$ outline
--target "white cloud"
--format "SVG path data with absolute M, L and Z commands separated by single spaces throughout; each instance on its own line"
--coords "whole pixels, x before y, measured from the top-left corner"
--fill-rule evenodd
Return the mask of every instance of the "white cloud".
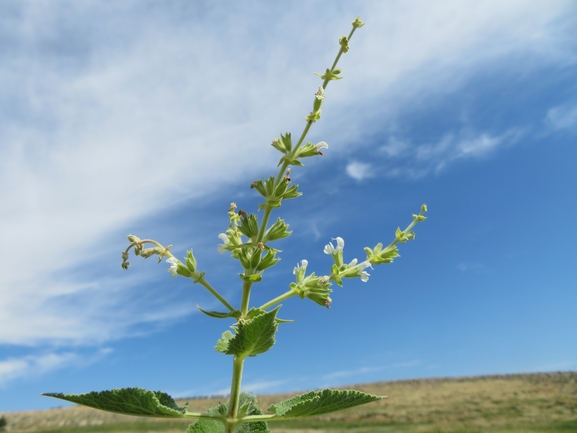
M 566 104 L 560 106 L 554 107 L 548 110 L 545 120 L 545 123 L 551 128 L 555 130 L 570 129 L 577 127 L 577 105 Z
M 28 377 L 35 377 L 43 375 L 55 370 L 67 367 L 78 363 L 83 359 L 75 353 L 66 352 L 62 353 L 52 353 L 35 356 L 27 356 L 19 358 L 10 358 L 0 361 L 0 388 L 8 382 L 19 378 Z
M 480 263 L 476 262 L 468 263 L 470 262 L 462 262 L 464 263 L 460 263 L 457 267 L 459 270 L 464 272 L 469 271 L 473 271 L 477 272 L 482 270 L 484 269 L 484 265 Z
M 576 61 L 562 34 L 551 31 L 571 1 L 446 2 L 337 2 L 329 7 L 323 2 L 295 2 L 291 8 L 256 2 L 203 6 L 194 2 L 173 3 L 159 7 L 139 2 L 105 3 L 93 1 L 59 3 L 24 1 L 2 6 L 1 23 L 0 83 L 3 91 L 0 107 L 3 123 L 0 133 L 0 238 L 4 244 L 0 268 L 0 344 L 36 344 L 43 342 L 89 343 L 130 335 L 139 323 L 157 323 L 189 313 L 191 307 L 175 301 L 158 306 L 155 300 L 143 299 L 132 308 L 126 306 L 139 278 L 136 274 L 114 281 L 99 276 L 90 284 L 79 273 L 62 278 L 70 269 L 87 269 L 110 248 L 103 243 L 111 233 L 186 197 L 200 197 L 220 189 L 223 183 L 274 166 L 276 156 L 268 144 L 277 133 L 301 127 L 319 80 L 310 72 L 324 70 L 336 50 L 336 40 L 358 13 L 368 22 L 351 43 L 351 51 L 342 59 L 346 80 L 329 85 L 321 123 L 314 133 L 331 143 L 331 151 L 342 152 L 354 138 L 381 127 L 381 120 L 400 106 L 458 87 L 478 68 L 517 56 L 539 63 Z M 421 146 L 414 153 L 422 164 L 405 170 L 416 177 L 460 159 L 482 156 L 513 138 L 506 135 L 457 136 Z M 360 180 L 372 175 L 372 166 L 355 161 L 347 167 L 348 175 Z M 391 143 L 383 151 L 394 157 L 405 155 L 405 149 Z
M 379 366 L 367 367 L 361 367 L 356 369 L 350 370 L 344 370 L 331 373 L 323 375 L 323 379 L 328 380 L 340 378 L 350 377 L 361 376 L 365 374 L 370 373 L 391 369 L 405 368 L 409 368 L 421 364 L 421 362 L 417 360 L 403 362 Z
M 457 132 L 449 132 L 436 142 L 420 144 L 411 144 L 403 141 L 402 152 L 389 152 L 383 163 L 383 172 L 386 177 L 403 177 L 415 179 L 419 179 L 432 173 L 439 173 L 454 163 L 465 160 L 486 158 L 500 148 L 516 144 L 523 135 L 523 131 L 516 129 L 511 129 L 499 135 L 494 135 L 487 133 L 481 133 L 464 130 Z
M 373 172 L 371 164 L 366 163 L 362 163 L 357 161 L 353 161 L 346 165 L 346 173 L 351 177 L 359 181 L 373 176 Z

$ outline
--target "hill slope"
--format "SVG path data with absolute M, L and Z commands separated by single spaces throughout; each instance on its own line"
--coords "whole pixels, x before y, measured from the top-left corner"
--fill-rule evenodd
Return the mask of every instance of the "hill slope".
M 344 411 L 313 418 L 289 422 L 280 421 L 269 425 L 273 433 L 289 432 L 293 433 L 343 431 L 361 433 L 394 431 L 413 432 L 577 432 L 577 372 L 545 373 L 392 381 L 355 385 L 349 388 L 389 397 L 384 400 Z M 124 416 L 81 407 L 70 407 L 41 411 L 4 413 L 8 424 L 6 430 L 10 432 L 80 433 L 103 432 L 147 432 L 184 433 L 190 421 L 156 419 Z M 190 410 L 202 411 L 216 404 L 219 399 L 191 399 Z M 271 403 L 283 400 L 289 395 L 259 396 L 259 405 L 265 410 Z

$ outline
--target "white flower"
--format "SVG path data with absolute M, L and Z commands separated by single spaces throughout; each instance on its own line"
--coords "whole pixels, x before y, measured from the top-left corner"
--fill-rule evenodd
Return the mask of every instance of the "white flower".
M 329 147 L 327 143 L 323 141 L 322 141 L 316 144 L 316 151 L 319 152 L 320 152 L 321 149 L 328 149 Z
M 316 93 L 315 92 L 315 97 L 320 100 L 324 99 L 325 97 L 324 93 L 324 89 L 321 85 Z
M 220 254 L 224 254 L 227 250 L 226 248 L 229 243 L 229 241 L 228 236 L 224 233 L 222 233 L 218 235 L 218 238 L 222 240 L 223 242 L 223 244 L 219 244 L 217 247 L 217 249 Z
M 361 271 L 360 277 L 362 282 L 367 282 L 369 278 L 370 274 L 369 274 L 365 271 Z
M 172 272 L 173 277 L 177 277 L 178 274 L 177 273 L 178 265 L 179 261 L 175 258 L 174 257 L 170 257 L 165 261 L 171 265 L 167 272 Z
M 332 242 L 326 245 L 324 249 L 324 253 L 327 254 L 335 254 L 343 250 L 344 246 L 344 240 L 340 237 L 336 237 L 338 238 L 332 238 L 332 239 L 337 241 L 337 247 L 335 248 L 332 243 Z
M 369 261 L 367 260 L 360 263 L 359 263 L 358 267 L 360 271 L 362 271 L 368 267 L 371 267 L 369 268 L 373 269 Z
M 308 265 L 308 261 L 305 259 L 303 259 L 300 264 L 296 264 L 298 265 L 293 269 L 293 274 L 297 275 L 296 274 L 299 270 L 300 269 L 306 269 L 306 268 Z

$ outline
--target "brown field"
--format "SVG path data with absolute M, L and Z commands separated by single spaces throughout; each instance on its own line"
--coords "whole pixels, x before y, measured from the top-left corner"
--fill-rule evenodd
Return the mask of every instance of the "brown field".
M 389 397 L 385 400 L 318 417 L 268 423 L 273 433 L 294 433 L 344 431 L 358 433 L 394 432 L 489 432 L 493 433 L 510 432 L 577 432 L 577 372 L 561 372 L 470 377 L 391 381 L 354 385 L 349 388 Z M 39 411 L 4 413 L 8 423 L 6 432 L 87 432 L 162 432 L 169 433 L 184 432 L 190 421 L 132 417 L 81 407 L 70 407 Z M 190 411 L 203 411 L 217 403 L 219 399 L 191 399 Z M 264 411 L 269 404 L 285 399 L 290 395 L 264 395 L 259 397 L 259 404 Z

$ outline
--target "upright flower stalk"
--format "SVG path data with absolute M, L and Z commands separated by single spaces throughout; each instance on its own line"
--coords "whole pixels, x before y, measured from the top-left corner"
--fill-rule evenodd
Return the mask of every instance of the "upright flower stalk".
M 227 253 L 240 264 L 239 275 L 242 286 L 240 305 L 236 308 L 204 278 L 206 273 L 199 271 L 196 257 L 190 249 L 181 261 L 171 253 L 172 244 L 166 247 L 153 239 L 142 239 L 133 235 L 128 236 L 129 246 L 121 253 L 123 269 L 129 269 L 129 251 L 142 258 L 158 257 L 158 264 L 164 259 L 169 266 L 167 270 L 173 277 L 187 278 L 207 289 L 224 307 L 226 311 L 200 311 L 213 318 L 234 320 L 233 325 L 223 332 L 215 347 L 218 352 L 232 356 L 232 376 L 229 400 L 203 413 L 189 412 L 187 406 L 181 407 L 166 393 L 131 388 L 76 395 L 68 394 L 46 394 L 54 397 L 106 410 L 135 415 L 193 418 L 199 420 L 189 427 L 187 433 L 234 432 L 240 424 L 244 433 L 268 432 L 267 421 L 317 415 L 378 400 L 382 397 L 355 391 L 324 390 L 312 392 L 269 406 L 270 414 L 263 414 L 258 407 L 255 397 L 241 392 L 244 363 L 246 359 L 267 352 L 274 344 L 279 324 L 287 321 L 276 317 L 282 302 L 293 297 L 310 300 L 323 307 L 330 308 L 332 285 L 342 286 L 344 279 L 357 278 L 366 283 L 370 276 L 367 270 L 384 263 L 391 263 L 398 255 L 398 244 L 414 239 L 413 225 L 425 220 L 426 205 L 422 206 L 420 214 L 413 216 L 413 222 L 404 230 L 397 229 L 394 240 L 384 249 L 380 242 L 374 249 L 365 247 L 366 259 L 361 261 L 354 258 L 347 263 L 344 259 L 345 240 L 341 237 L 332 238 L 322 251 L 333 258 L 333 264 L 326 272 L 319 275 L 309 271 L 310 261 L 303 258 L 293 269 L 294 280 L 288 284 L 288 290 L 256 308 L 249 305 L 252 287 L 263 279 L 264 272 L 278 263 L 280 250 L 270 245 L 291 235 L 288 224 L 282 219 L 271 220 L 273 211 L 281 207 L 284 201 L 299 197 L 298 185 L 292 183 L 291 166 L 301 167 L 305 158 L 320 156 L 330 147 L 323 141 L 314 144 L 305 140 L 310 128 L 321 118 L 323 105 L 327 98 L 326 90 L 329 82 L 341 79 L 341 70 L 337 68 L 338 60 L 350 50 L 349 43 L 356 29 L 365 24 L 357 17 L 349 34 L 339 39 L 339 50 L 332 66 L 319 76 L 323 81 L 314 94 L 312 109 L 305 119 L 305 126 L 297 141 L 293 143 L 290 132 L 272 140 L 272 146 L 281 153 L 277 175 L 251 182 L 250 187 L 264 198 L 258 209 L 263 215 L 249 214 L 232 202 L 228 210 L 229 223 L 226 231 L 217 235 L 221 242 L 216 248 L 222 254 Z

